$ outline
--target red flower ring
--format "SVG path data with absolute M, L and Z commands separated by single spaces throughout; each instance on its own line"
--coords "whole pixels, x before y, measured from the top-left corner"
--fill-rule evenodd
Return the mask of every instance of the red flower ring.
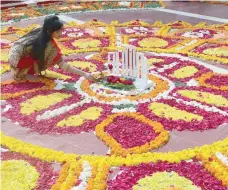
M 157 163 L 141 164 L 137 166 L 133 166 L 129 167 L 125 166 L 121 167 L 120 170 L 121 173 L 114 179 L 107 182 L 108 188 L 106 189 L 111 190 L 128 190 L 132 189 L 134 185 L 136 185 L 139 180 L 144 178 L 147 176 L 152 176 L 154 173 L 159 172 L 171 172 L 173 171 L 182 176 L 192 181 L 192 183 L 199 187 L 203 189 L 218 190 L 226 190 L 226 186 L 225 188 L 220 181 L 219 181 L 208 172 L 204 169 L 200 163 L 196 161 L 191 162 L 181 161 L 183 162 L 177 164 L 159 161 Z
M 224 123 L 228 122 L 228 117 L 220 114 L 219 113 L 209 112 L 194 106 L 186 105 L 180 102 L 176 102 L 175 100 L 167 100 L 163 99 L 158 101 L 150 103 L 140 104 L 138 106 L 137 111 L 141 113 L 152 120 L 159 122 L 163 125 L 165 129 L 170 130 L 177 129 L 178 131 L 187 130 L 195 131 L 199 130 L 201 131 L 209 129 L 216 128 L 220 125 Z M 184 111 L 179 114 L 183 115 L 187 113 L 194 114 L 191 121 L 189 121 L 183 117 L 183 118 L 179 116 L 178 118 L 175 118 L 175 115 L 171 115 L 177 111 L 175 110 Z M 163 110 L 164 113 L 161 117 L 156 110 L 156 106 L 153 110 L 155 111 L 150 110 L 150 106 L 154 104 L 157 104 L 158 108 L 157 110 L 161 109 L 161 108 L 165 103 L 165 106 Z M 169 109 L 169 107 L 173 108 L 176 110 Z M 188 115 L 186 115 L 187 118 L 191 117 Z
M 31 165 L 36 168 L 36 169 L 39 173 L 40 174 L 36 188 L 33 190 L 47 190 L 51 189 L 52 185 L 56 183 L 55 182 L 58 177 L 58 171 L 54 171 L 54 169 L 51 165 L 51 163 L 39 160 L 40 159 L 35 158 L 15 152 L 2 152 L 1 155 L 1 159 L 2 161 L 15 160 L 23 160 L 27 162 Z

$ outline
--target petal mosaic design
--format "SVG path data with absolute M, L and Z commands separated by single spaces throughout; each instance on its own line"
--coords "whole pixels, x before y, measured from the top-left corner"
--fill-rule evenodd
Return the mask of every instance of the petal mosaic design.
M 111 147 L 111 152 L 118 155 L 126 154 L 131 153 L 140 153 L 145 152 L 152 149 L 157 148 L 168 141 L 169 136 L 168 132 L 164 130 L 162 125 L 160 123 L 150 120 L 143 116 L 136 113 L 123 113 L 121 114 L 117 114 L 109 116 L 106 120 L 96 126 L 96 132 L 97 136 Z M 128 128 L 129 125 L 132 128 Z
M 200 23 L 194 26 L 188 23 L 180 22 L 165 24 L 158 22 L 151 24 L 137 20 L 124 23 L 113 21 L 109 24 L 94 20 L 84 24 L 68 23 L 62 37 L 58 42 L 65 56 L 74 53 L 86 53 L 86 55 L 77 54 L 63 59 L 72 66 L 91 73 L 96 76 L 102 71 L 107 74 L 107 53 L 113 51 L 123 42 L 137 45 L 139 51 L 147 51 L 146 55 L 149 67 L 149 79 L 153 81 L 155 86 L 144 93 L 129 96 L 114 92 L 78 76 L 64 71 L 56 67 L 50 68 L 46 73 L 47 78 L 34 81 L 8 81 L 2 83 L 2 99 L 6 100 L 2 107 L 4 111 L 2 115 L 14 123 L 27 128 L 42 135 L 63 135 L 74 134 L 76 139 L 78 133 L 90 132 L 97 136 L 110 148 L 110 152 L 105 152 L 106 156 L 96 155 L 79 155 L 49 149 L 30 144 L 2 134 L 2 158 L 7 175 L 8 181 L 4 182 L 4 188 L 8 183 L 10 176 L 14 176 L 17 182 L 19 177 L 24 175 L 24 167 L 26 167 L 31 175 L 31 181 L 27 182 L 25 176 L 23 184 L 30 183 L 33 189 L 50 189 L 54 190 L 79 188 L 92 190 L 115 189 L 160 189 L 160 184 L 167 189 L 212 189 L 225 190 L 227 185 L 227 138 L 209 145 L 185 149 L 181 151 L 161 153 L 157 149 L 165 144 L 169 145 L 169 137 L 172 136 L 173 130 L 200 131 L 215 129 L 228 122 L 227 105 L 227 72 L 223 69 L 218 69 L 188 56 L 193 56 L 208 60 L 214 60 L 224 64 L 228 63 L 226 53 L 226 43 L 218 35 L 225 35 L 226 25 L 208 25 Z M 36 26 L 29 26 L 28 28 L 13 27 L 3 28 L 2 35 L 23 35 Z M 16 160 L 21 169 L 20 173 L 16 176 L 10 170 L 15 168 L 12 160 Z M 59 175 L 53 170 L 52 163 L 61 163 L 61 168 Z M 77 7 L 68 7 L 64 5 L 57 10 L 66 12 Z M 115 178 L 111 178 L 113 166 L 120 171 Z M 1 47 L 9 49 L 10 43 L 6 40 L 1 42 Z M 132 2 L 128 5 L 123 4 L 119 7 L 138 6 L 137 2 Z M 91 27 L 105 31 L 104 33 L 95 32 Z M 174 30 L 178 32 L 174 36 L 169 35 Z M 101 5 L 95 2 L 90 8 Z M 34 158 L 38 164 L 39 168 L 33 162 Z M 89 5 L 85 3 L 83 9 Z

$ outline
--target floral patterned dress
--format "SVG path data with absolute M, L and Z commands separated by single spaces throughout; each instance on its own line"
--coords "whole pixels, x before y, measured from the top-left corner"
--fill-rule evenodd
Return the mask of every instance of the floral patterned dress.
M 39 75 L 38 62 L 38 60 L 34 60 L 32 56 L 31 55 L 31 51 L 32 47 L 28 47 L 27 49 L 24 49 L 25 44 L 23 40 L 21 39 L 14 44 L 9 53 L 9 62 L 12 72 L 12 77 L 16 80 L 23 80 L 27 74 L 35 75 Z M 60 64 L 62 61 L 62 56 L 59 48 L 54 40 L 50 40 L 52 41 L 48 42 L 47 46 L 45 50 L 45 59 L 44 57 L 45 63 L 45 70 L 50 67 L 55 65 L 56 64 Z

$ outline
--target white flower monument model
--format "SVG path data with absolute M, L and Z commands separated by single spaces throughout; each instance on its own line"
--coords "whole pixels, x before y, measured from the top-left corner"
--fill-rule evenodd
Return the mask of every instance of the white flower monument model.
M 136 52 L 136 47 L 131 45 L 124 45 L 124 50 L 122 51 L 112 52 L 108 52 L 108 64 L 112 64 L 113 66 L 112 72 L 111 74 L 128 78 L 131 78 L 135 80 L 134 84 L 137 89 L 141 91 L 143 91 L 153 86 L 154 83 L 150 80 L 148 78 L 148 72 L 147 59 L 144 55 L 143 53 Z M 122 60 L 120 60 L 120 55 L 122 55 Z

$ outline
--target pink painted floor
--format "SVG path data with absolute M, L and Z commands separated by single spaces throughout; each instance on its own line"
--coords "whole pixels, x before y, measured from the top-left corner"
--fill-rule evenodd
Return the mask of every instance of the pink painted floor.
M 36 145 L 63 151 L 69 153 L 105 155 L 108 151 L 108 147 L 95 136 L 92 132 L 73 135 L 68 134 L 62 135 L 39 135 L 38 133 L 30 132 L 27 129 L 12 123 L 5 118 L 2 118 L 1 125 L 2 130 L 5 134 Z M 151 23 L 155 21 L 160 20 L 165 23 L 180 20 L 186 21 L 195 24 L 204 21 L 210 24 L 218 23 L 214 21 L 208 21 L 200 19 L 166 13 L 147 10 L 131 11 L 126 12 L 120 11 L 101 13 L 91 13 L 71 14 L 67 16 L 84 21 L 87 21 L 95 18 L 102 21 L 109 22 L 112 20 L 119 20 L 120 22 L 138 19 Z M 210 144 L 214 142 L 228 137 L 228 125 L 223 125 L 216 129 L 199 132 L 184 131 L 180 132 L 176 131 L 171 132 L 170 139 L 168 143 L 157 151 L 161 152 L 176 151 L 206 144 Z M 201 3 L 170 2 L 169 2 L 165 2 L 168 9 L 179 10 L 194 13 L 223 18 L 228 18 L 228 6 L 224 5 L 217 5 Z M 12 25 L 23 26 L 27 26 L 35 23 L 42 24 L 43 18 L 39 19 L 19 22 Z M 2 77 L 2 81 L 11 79 L 10 74 L 6 74 Z M 223 65 L 217 65 L 221 67 L 228 69 L 228 67 Z M 216 64 L 211 62 L 206 62 L 210 64 Z

